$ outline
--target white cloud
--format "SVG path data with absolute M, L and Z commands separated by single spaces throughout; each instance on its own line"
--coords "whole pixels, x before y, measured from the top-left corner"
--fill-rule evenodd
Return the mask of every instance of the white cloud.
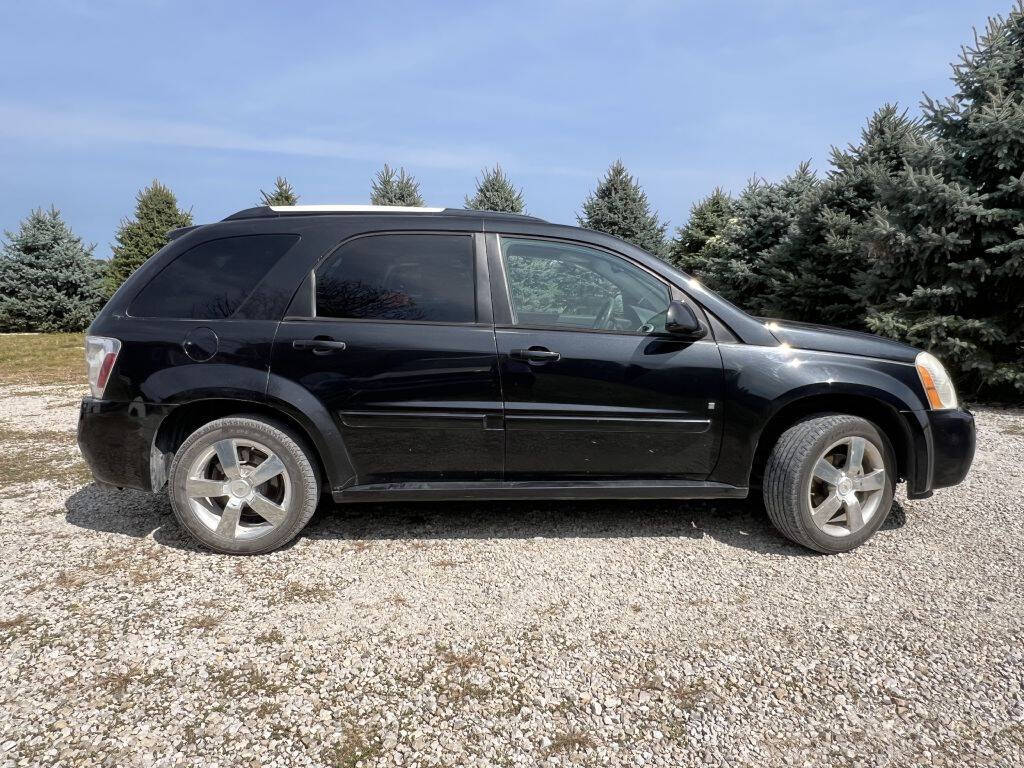
M 191 122 L 50 110 L 0 103 L 0 138 L 50 141 L 66 145 L 131 143 L 232 151 L 270 153 L 402 164 L 421 167 L 466 170 L 476 170 L 490 164 L 498 153 L 485 147 L 462 146 L 458 148 L 401 146 L 327 139 L 298 135 L 262 136 L 252 133 Z

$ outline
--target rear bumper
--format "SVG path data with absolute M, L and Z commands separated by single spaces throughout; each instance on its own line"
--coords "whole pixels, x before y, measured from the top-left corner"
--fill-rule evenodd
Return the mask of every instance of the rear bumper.
M 911 411 L 903 412 L 914 436 L 913 466 L 908 468 L 908 498 L 921 498 L 929 496 L 934 490 L 959 484 L 966 476 L 973 461 L 976 444 L 976 433 L 974 417 L 969 411 L 955 409 L 936 411 Z
M 155 406 L 138 402 L 128 403 L 107 401 L 86 397 L 81 403 L 77 434 L 79 448 L 95 479 L 99 482 L 111 485 L 153 491 L 162 487 L 165 474 L 163 465 L 164 457 L 155 447 L 154 440 L 160 424 L 170 410 L 170 406 Z

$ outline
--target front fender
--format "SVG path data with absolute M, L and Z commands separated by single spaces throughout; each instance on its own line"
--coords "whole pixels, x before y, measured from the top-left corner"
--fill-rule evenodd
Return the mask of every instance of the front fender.
M 846 402 L 851 411 L 863 410 L 865 406 L 885 414 L 887 425 L 896 425 L 910 450 L 905 462 L 910 470 L 927 448 L 927 419 L 924 414 L 926 407 L 916 371 L 912 364 L 836 353 L 793 349 L 787 346 L 763 347 L 749 345 L 730 344 L 721 346 L 725 376 L 725 427 L 720 458 L 710 479 L 742 486 L 748 483 L 763 434 L 773 421 L 803 404 L 820 404 L 823 410 L 842 410 Z

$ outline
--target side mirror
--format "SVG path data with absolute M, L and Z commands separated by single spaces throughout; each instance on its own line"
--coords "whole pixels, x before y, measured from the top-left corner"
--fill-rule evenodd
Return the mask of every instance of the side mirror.
M 688 305 L 678 301 L 671 301 L 666 314 L 665 329 L 668 333 L 699 338 L 704 335 L 704 331 L 693 309 Z

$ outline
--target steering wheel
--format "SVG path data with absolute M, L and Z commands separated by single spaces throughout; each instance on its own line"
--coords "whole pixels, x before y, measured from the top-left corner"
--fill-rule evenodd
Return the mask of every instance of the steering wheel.
M 615 303 L 617 296 L 610 296 L 604 303 L 598 312 L 592 325 L 592 329 L 607 329 L 613 313 Z

